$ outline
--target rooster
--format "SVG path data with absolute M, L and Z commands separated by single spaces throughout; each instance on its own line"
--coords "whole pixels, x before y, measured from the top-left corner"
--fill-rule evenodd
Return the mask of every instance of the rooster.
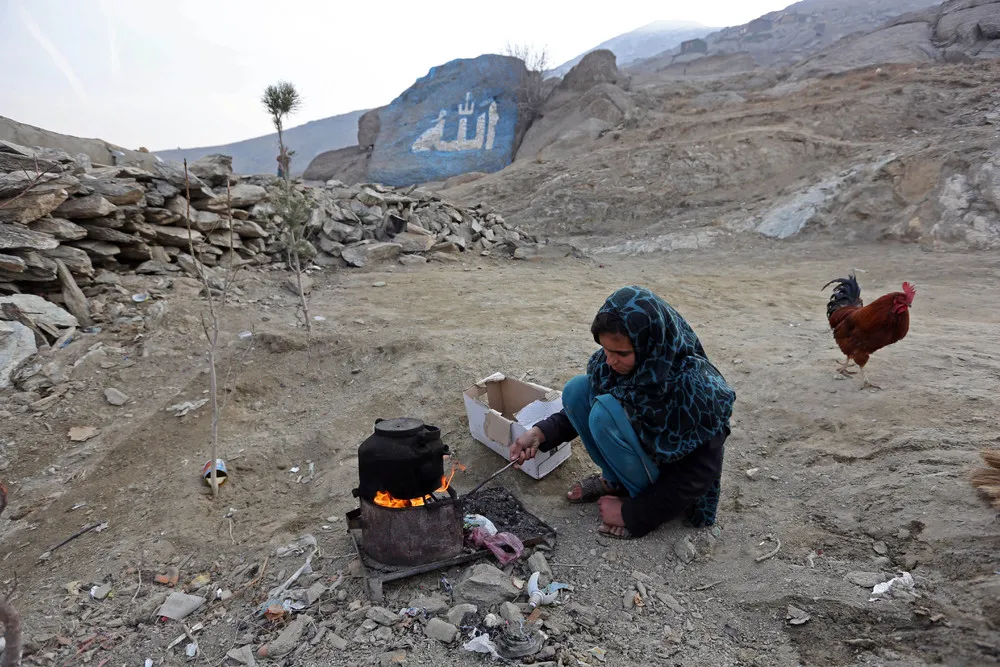
M 824 285 L 822 289 L 837 283 L 827 305 L 828 321 L 838 345 L 847 358 L 839 367 L 838 372 L 848 376 L 853 374 L 849 367 L 853 361 L 860 369 L 863 388 L 880 388 L 868 380 L 865 374 L 865 366 L 871 354 L 882 348 L 897 342 L 905 337 L 909 328 L 909 311 L 916 293 L 914 286 L 907 282 L 902 283 L 902 292 L 893 292 L 880 297 L 866 306 L 861 297 L 861 288 L 852 272 L 848 278 L 837 278 Z

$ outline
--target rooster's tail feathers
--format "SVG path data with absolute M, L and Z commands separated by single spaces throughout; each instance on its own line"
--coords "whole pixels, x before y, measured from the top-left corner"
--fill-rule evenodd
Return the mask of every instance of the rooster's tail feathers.
M 848 306 L 862 306 L 863 302 L 861 298 L 861 289 L 856 279 L 854 272 L 851 272 L 847 278 L 837 278 L 829 282 L 820 289 L 825 289 L 833 284 L 837 284 L 832 294 L 828 303 L 828 317 L 834 312 L 839 309 Z

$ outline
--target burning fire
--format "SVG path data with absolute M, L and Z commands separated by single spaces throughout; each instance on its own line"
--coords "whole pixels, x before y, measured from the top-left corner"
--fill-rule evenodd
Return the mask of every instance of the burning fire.
M 386 491 L 378 491 L 374 497 L 373 502 L 378 505 L 391 508 L 399 508 L 416 507 L 425 505 L 425 497 L 421 497 L 409 499 L 398 499 L 394 497 Z M 456 469 L 465 470 L 465 466 L 459 463 L 456 463 L 451 466 L 449 473 L 441 478 L 441 486 L 433 492 L 436 493 L 446 493 L 456 472 Z

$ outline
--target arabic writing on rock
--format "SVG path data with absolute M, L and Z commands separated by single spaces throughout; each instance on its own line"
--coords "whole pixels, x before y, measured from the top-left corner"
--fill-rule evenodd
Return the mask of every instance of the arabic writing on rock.
M 475 114 L 477 106 L 472 100 L 472 94 L 467 91 L 465 101 L 457 106 L 458 130 L 455 140 L 444 140 L 444 133 L 448 112 L 444 108 L 440 111 L 434 125 L 422 133 L 414 142 L 411 148 L 412 152 L 434 151 L 451 152 L 493 149 L 495 140 L 496 128 L 500 118 L 496 101 L 491 99 L 481 102 L 478 106 L 488 106 L 487 110 L 475 117 L 475 131 L 470 137 L 468 120 Z

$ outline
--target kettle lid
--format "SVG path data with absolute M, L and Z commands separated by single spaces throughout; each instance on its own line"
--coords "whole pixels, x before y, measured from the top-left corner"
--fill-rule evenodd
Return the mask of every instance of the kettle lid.
M 421 431 L 425 426 L 424 422 L 416 418 L 404 417 L 376 421 L 375 432 L 381 435 L 395 438 L 412 436 Z

